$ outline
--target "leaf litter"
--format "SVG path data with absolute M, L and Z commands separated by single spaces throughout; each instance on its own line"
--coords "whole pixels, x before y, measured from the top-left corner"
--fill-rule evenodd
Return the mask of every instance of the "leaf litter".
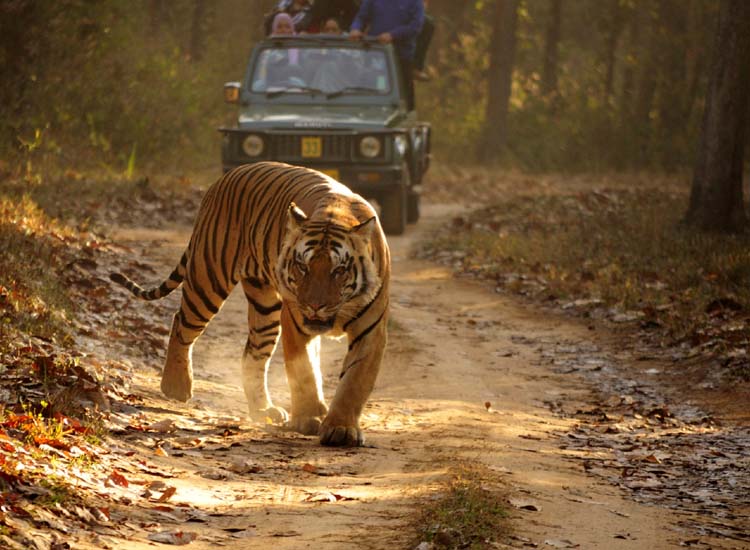
M 538 341 L 541 359 L 562 375 L 575 373 L 588 379 L 598 390 L 587 407 L 567 411 L 560 401 L 548 400 L 544 404 L 554 412 L 577 421 L 573 429 L 559 435 L 561 448 L 571 452 L 565 457 L 579 463 L 586 472 L 603 478 L 629 492 L 634 500 L 666 507 L 691 514 L 681 523 L 686 533 L 709 535 L 750 543 L 750 453 L 750 429 L 742 425 L 722 424 L 696 406 L 686 402 L 668 400 L 656 384 L 629 376 L 626 368 L 615 359 L 605 356 L 597 346 L 587 343 Z M 602 365 L 600 369 L 578 368 L 591 363 Z

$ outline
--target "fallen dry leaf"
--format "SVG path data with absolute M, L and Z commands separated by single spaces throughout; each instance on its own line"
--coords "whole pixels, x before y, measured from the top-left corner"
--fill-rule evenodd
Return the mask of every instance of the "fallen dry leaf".
M 341 501 L 356 500 L 352 497 L 347 496 L 326 491 L 321 492 L 311 493 L 302 501 L 306 502 L 334 502 Z
M 117 485 L 127 488 L 129 485 L 129 483 L 125 476 L 121 474 L 116 470 L 113 470 L 108 479 Z
M 315 474 L 318 472 L 318 468 L 312 464 L 306 463 L 302 466 L 302 470 L 309 473 Z
M 154 450 L 154 454 L 157 456 L 163 457 L 167 457 L 169 456 L 167 452 L 160 446 L 156 446 Z
M 551 546 L 555 548 L 577 548 L 581 546 L 567 539 L 549 539 L 544 541 L 545 546 Z
M 164 531 L 164 532 L 155 533 L 148 535 L 148 539 L 154 542 L 158 542 L 163 544 L 180 545 L 186 545 L 197 539 L 197 533 L 192 532 L 174 531 L 168 532 Z
M 168 487 L 157 500 L 157 502 L 161 502 L 161 503 L 165 502 L 175 494 L 177 489 L 174 487 Z
M 519 509 L 538 512 L 542 509 L 540 505 L 532 500 L 522 499 L 517 499 L 511 498 L 508 502 L 514 507 Z
M 232 472 L 240 474 L 253 473 L 258 473 L 262 471 L 262 467 L 256 463 L 249 459 L 240 458 L 236 458 L 231 463 L 228 468 Z
M 161 433 L 171 433 L 177 430 L 177 426 L 174 420 L 169 419 L 165 419 L 145 426 L 145 430 Z

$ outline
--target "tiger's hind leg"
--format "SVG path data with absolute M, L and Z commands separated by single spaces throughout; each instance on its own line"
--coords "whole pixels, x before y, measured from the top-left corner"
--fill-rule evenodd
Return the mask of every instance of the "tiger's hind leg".
M 303 333 L 288 308 L 284 307 L 281 314 L 282 332 L 282 339 L 284 350 L 285 368 L 290 389 L 292 405 L 291 418 L 289 422 L 290 428 L 300 433 L 308 435 L 317 435 L 322 421 L 328 411 L 324 401 L 322 386 L 322 377 L 320 369 L 320 336 L 316 337 Z
M 248 303 L 248 320 L 249 332 L 242 359 L 242 382 L 248 404 L 249 416 L 255 421 L 263 422 L 268 418 L 277 423 L 285 423 L 288 419 L 288 414 L 283 408 L 274 406 L 269 393 L 267 378 L 270 360 L 277 343 L 280 330 L 281 301 L 277 293 L 270 287 L 262 284 L 255 279 L 244 279 L 242 284 Z
M 192 364 L 192 348 L 195 341 L 201 335 L 212 318 L 219 310 L 234 286 L 230 280 L 228 288 L 216 290 L 211 286 L 205 287 L 195 283 L 192 277 L 188 276 L 183 283 L 183 293 L 180 309 L 174 316 L 171 330 L 166 362 L 162 375 L 161 384 L 161 390 L 168 397 L 181 401 L 188 401 L 192 396 L 193 375 Z

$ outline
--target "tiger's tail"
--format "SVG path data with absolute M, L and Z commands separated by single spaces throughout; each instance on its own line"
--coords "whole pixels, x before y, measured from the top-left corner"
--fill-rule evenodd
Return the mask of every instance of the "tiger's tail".
M 114 282 L 126 288 L 135 296 L 141 299 L 150 301 L 160 299 L 165 297 L 181 286 L 185 276 L 185 270 L 187 262 L 187 252 L 185 252 L 182 257 L 179 263 L 166 279 L 157 287 L 146 290 L 123 274 L 114 272 L 110 274 L 110 279 Z

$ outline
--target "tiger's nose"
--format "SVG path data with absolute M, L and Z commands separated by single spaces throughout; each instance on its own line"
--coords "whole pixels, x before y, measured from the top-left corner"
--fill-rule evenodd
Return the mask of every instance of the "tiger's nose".
M 308 306 L 310 313 L 311 311 L 311 317 L 320 317 L 322 316 L 322 312 L 324 308 L 324 304 L 311 304 Z

